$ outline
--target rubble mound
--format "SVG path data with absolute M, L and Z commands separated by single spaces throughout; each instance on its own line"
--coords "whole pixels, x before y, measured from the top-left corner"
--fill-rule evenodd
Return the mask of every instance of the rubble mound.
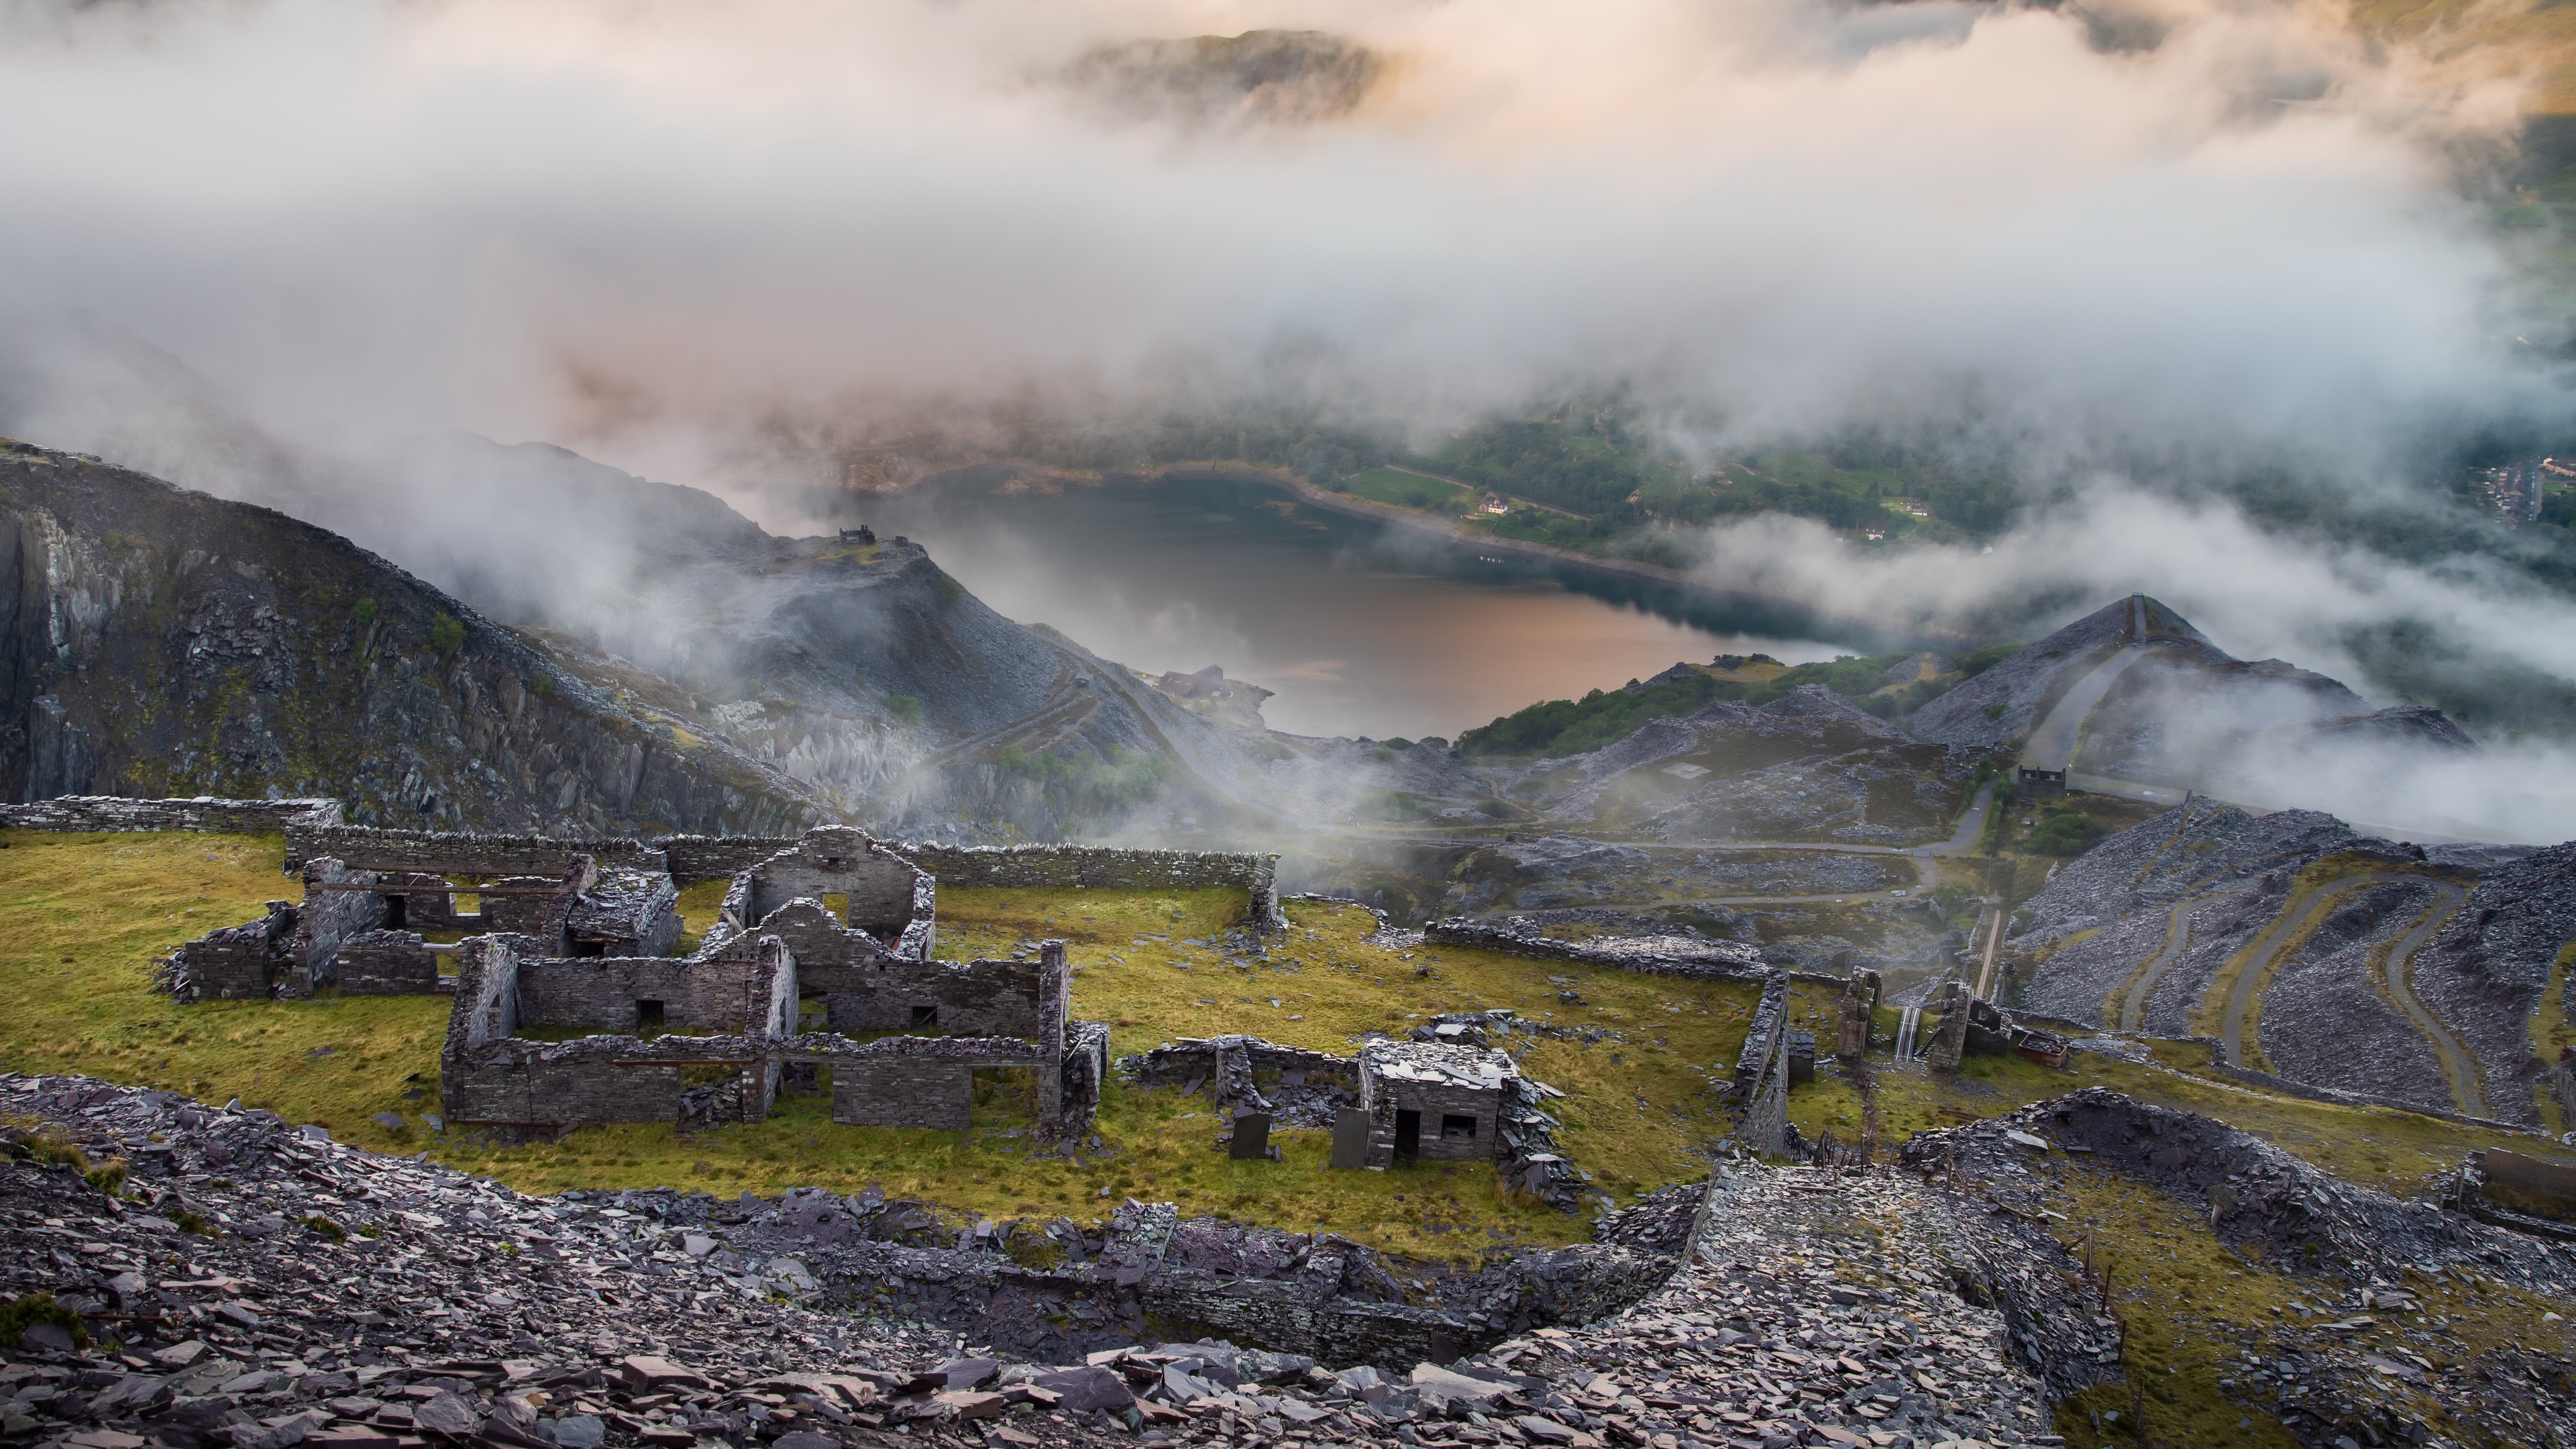
M 1512 1441 L 1584 1449 L 1657 1442 L 1863 1443 L 1867 1431 L 2017 1444 L 2044 1431 L 2035 1379 L 2006 1358 L 2001 1319 L 1955 1292 L 1932 1235 L 1854 1227 L 1926 1222 L 1931 1197 L 1902 1175 L 1844 1179 L 1747 1167 L 1732 1175 L 1690 1270 L 1664 1256 L 1690 1192 L 1679 1188 L 1610 1219 L 1607 1244 L 1526 1255 L 1478 1271 L 1523 1298 L 1554 1292 L 1562 1316 L 1478 1354 L 1384 1364 L 1152 1336 L 1127 1321 L 1099 1325 L 1107 1346 L 1067 1363 L 1027 1357 L 988 1340 L 1038 1306 L 1012 1285 L 1042 1274 L 974 1228 L 936 1249 L 937 1219 L 923 1204 L 802 1192 L 770 1203 L 661 1190 L 534 1197 L 426 1162 L 364 1153 L 277 1118 L 79 1078 L 0 1076 L 0 1116 L 12 1122 L 0 1171 L 0 1290 L 10 1299 L 1 1375 L 8 1441 L 107 1449 L 465 1444 L 481 1449 L 855 1449 L 942 1424 L 982 1431 L 989 1445 L 1286 1441 L 1444 1445 Z M 1395 1276 L 1334 1240 L 1174 1219 L 1169 1205 L 1127 1204 L 1103 1233 L 1095 1290 L 1163 1271 L 1175 1293 L 1266 1255 L 1282 1273 L 1342 1253 L 1344 1281 L 1383 1295 L 1386 1321 L 1406 1321 Z M 973 1336 L 923 1321 L 921 1285 L 984 1313 Z M 1295 1301 L 1235 1275 L 1217 1297 L 1293 1313 Z M 132 1171 L 84 1175 L 69 1146 Z
M 2443 1338 L 2421 1316 L 2418 1283 L 2458 1284 L 2510 1314 L 2498 1296 L 2511 1291 L 2563 1307 L 2576 1293 L 2576 1255 L 2546 1241 L 2488 1225 L 2443 1201 L 2405 1199 L 2345 1181 L 2253 1135 L 2204 1116 L 2145 1104 L 2106 1088 L 2091 1088 L 1981 1122 L 1916 1134 L 1902 1152 L 1905 1166 L 1944 1181 L 1962 1203 L 1978 1203 L 1997 1230 L 2043 1244 L 2051 1177 L 2088 1167 L 2130 1180 L 2187 1209 L 2248 1263 L 2306 1284 L 2300 1296 L 2334 1321 L 2312 1326 L 2285 1320 L 2269 1336 L 2271 1405 L 2303 1442 L 2327 1444 L 2346 1434 L 2427 1442 L 2431 1432 L 2386 1391 L 2393 1385 L 2416 1391 L 2477 1441 L 2570 1444 L 2567 1360 L 2552 1354 L 2549 1333 L 2483 1346 Z M 2220 1382 L 2252 1408 L 2258 1384 L 2252 1378 Z
M 2332 815 L 2292 809 L 2258 817 L 2236 808 L 2196 800 L 2113 835 L 2067 864 L 2019 910 L 2005 948 L 2022 1008 L 2075 1021 L 2178 1037 L 2202 1032 L 2214 985 L 2258 951 L 2272 951 L 2247 999 L 2248 1031 L 2272 1071 L 2289 1081 L 2423 1110 L 2535 1125 L 2534 1090 L 2546 1068 L 2531 1052 L 2529 1026 L 2556 978 L 2561 1014 L 2576 1003 L 2576 990 L 2553 976 L 2561 947 L 2576 931 L 2576 844 L 2539 850 L 2428 848 L 2360 834 Z M 2434 1039 L 2386 985 L 2387 963 L 2413 942 L 2404 974 L 2411 991 L 2448 1040 Z M 2452 1075 L 2474 1084 L 2474 1095 L 2447 1076 L 2440 1052 L 2454 1051 Z

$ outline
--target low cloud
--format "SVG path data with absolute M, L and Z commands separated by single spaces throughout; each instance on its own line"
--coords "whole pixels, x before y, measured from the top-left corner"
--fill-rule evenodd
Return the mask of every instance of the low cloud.
M 1933 550 L 1863 563 L 1808 524 L 1771 518 L 1710 535 L 1710 573 L 1843 615 L 2039 624 L 2138 588 L 2173 602 L 2239 655 L 2277 654 L 2364 683 L 2353 631 L 2411 622 L 2551 677 L 2576 677 L 2576 619 L 2500 563 L 2413 564 L 2261 530 L 2226 503 L 2169 499 L 2254 465 L 2403 504 L 2427 439 L 2566 416 L 2567 385 L 2468 179 L 2504 149 L 2519 86 L 2360 38 L 2324 0 L 2099 0 L 2082 7 L 1684 0 L 752 0 L 717 8 L 665 0 L 245 0 L 223 6 L 24 4 L 0 12 L 1 317 L 84 315 L 163 347 L 195 379 L 120 392 L 86 373 L 73 328 L 17 326 L 0 339 L 12 428 L 246 496 L 280 490 L 281 456 L 359 461 L 307 469 L 293 486 L 424 530 L 423 552 L 464 559 L 480 526 L 441 507 L 458 475 L 381 460 L 450 429 L 563 443 L 643 474 L 717 489 L 772 526 L 810 522 L 818 443 L 1038 401 L 1064 415 L 1289 401 L 1409 428 L 1416 439 L 1565 390 L 1626 389 L 1684 447 L 1717 450 L 1902 419 L 1962 418 L 2057 502 L 1978 554 Z M 1109 602 L 1105 650 L 1230 648 L 1224 620 Z M 570 580 L 601 579 L 591 615 L 612 613 L 630 563 L 613 538 Z M 1258 29 L 1324 37 L 1219 55 L 1161 43 Z
M 711 483 L 782 419 L 855 421 L 933 402 L 983 404 L 1043 388 L 1108 398 L 1243 399 L 1286 386 L 1428 428 L 1564 386 L 1628 382 L 1722 437 L 1773 436 L 1977 396 L 2001 422 L 2079 458 L 2100 438 L 2215 437 L 2363 458 L 2427 419 L 2517 413 L 2556 394 L 2511 345 L 2503 260 L 2452 187 L 2452 163 L 2510 122 L 2512 86 L 2451 81 L 2408 53 L 2364 47 L 2324 4 L 2200 0 L 2080 13 L 1948 3 L 1847 7 L 1810 0 L 1467 0 L 1413 4 L 987 0 L 847 6 L 768 0 L 711 9 L 664 0 L 455 0 L 439 5 L 249 0 L 221 7 L 14 7 L 0 23 L 0 127 L 28 142 L 0 153 L 4 300 L 94 308 L 180 354 L 282 430 L 318 437 L 450 426 L 571 443 L 654 475 Z M 1101 110 L 1131 42 L 1265 28 L 1332 35 L 1333 105 L 1254 108 L 1248 124 L 1212 126 L 1148 106 Z
M 1773 514 L 1703 533 L 1701 575 L 1712 582 L 1902 626 L 1974 620 L 2030 638 L 2132 592 L 2149 593 L 2174 607 L 2231 654 L 2248 659 L 2279 657 L 2340 678 L 2369 693 L 2369 669 L 2351 650 L 2357 633 L 2405 624 L 2427 625 L 2448 641 L 2553 677 L 2576 677 L 2576 603 L 2499 562 L 2453 558 L 2432 565 L 2400 562 L 2367 548 L 2265 529 L 2225 499 L 2182 500 L 2107 485 L 2038 514 L 1988 545 L 1864 551 L 1813 521 Z

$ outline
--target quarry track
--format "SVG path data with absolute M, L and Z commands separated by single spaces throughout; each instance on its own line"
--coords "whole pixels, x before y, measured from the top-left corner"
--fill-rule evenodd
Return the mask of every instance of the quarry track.
M 2174 904 L 2169 910 L 2168 933 L 2164 945 L 2135 973 L 2117 998 L 2117 1012 L 2106 1009 L 2106 1019 L 2116 1016 L 2119 1029 L 2136 1032 L 2142 1028 L 2144 1013 L 2157 986 L 2188 944 L 2190 932 L 2184 913 L 2210 898 L 2203 896 L 2187 898 Z
M 2072 766 L 2083 722 L 2120 676 L 2147 656 L 2147 647 L 2133 644 L 2124 648 L 2073 685 L 2031 732 L 2021 755 L 2021 764 L 2030 768 L 2067 772 Z
M 2284 948 L 2306 936 L 2308 929 L 2353 892 L 2385 884 L 2423 884 L 2435 888 L 2444 897 L 2390 948 L 2386 968 L 2389 996 L 2434 1046 L 2460 1111 L 2473 1116 L 2486 1115 L 2474 1057 L 2415 994 L 2406 976 L 2413 957 L 2465 903 L 2468 894 L 2455 884 L 2412 872 L 2378 871 L 2336 880 L 2276 919 L 2259 935 L 2230 989 L 2222 1036 L 2225 1058 L 2231 1066 L 2245 1067 L 2244 1020 Z M 2167 954 L 2180 948 L 2169 941 Z
M 2258 935 L 2230 989 L 2221 1031 L 2225 1059 L 2230 1066 L 2247 1067 L 2243 1045 L 2244 1018 L 2256 995 L 2258 986 L 2271 970 L 2280 950 L 2294 940 L 2303 938 L 2307 930 L 2351 890 L 2408 878 L 2393 873 L 2376 872 L 2337 881 L 2311 895 L 2294 910 L 2286 910 Z
M 2414 956 L 2466 904 L 2468 892 L 2450 882 L 2428 881 L 2438 894 L 2436 903 L 2423 917 L 2391 946 L 2385 967 L 2389 996 L 2435 1047 L 2459 1111 L 2474 1118 L 2488 1116 L 2474 1057 L 2414 992 L 2407 976 Z

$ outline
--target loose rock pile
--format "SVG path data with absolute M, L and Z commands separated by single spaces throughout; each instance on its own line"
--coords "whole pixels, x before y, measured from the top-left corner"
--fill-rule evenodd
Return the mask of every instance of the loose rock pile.
M 2483 1441 L 2576 1446 L 2576 1381 L 2563 1322 L 2576 1291 L 2576 1250 L 2487 1225 L 2431 1201 L 2402 1199 L 2337 1178 L 2252 1135 L 2203 1116 L 2143 1104 L 2109 1089 L 2092 1088 L 1985 1121 L 1918 1135 L 1904 1149 L 1907 1166 L 1944 1177 L 1963 1203 L 1983 1201 L 1985 1229 L 2037 1244 L 2048 1188 L 2077 1164 L 2130 1177 L 2193 1210 L 2228 1244 L 2307 1282 L 2296 1323 L 2286 1319 L 2262 1342 L 2243 1345 L 2244 1372 L 2221 1384 L 2243 1406 L 2276 1414 L 2307 1443 L 2443 1442 L 2426 1420 L 2430 1406 Z M 2490 1301 L 2510 1292 L 2538 1302 L 2517 1341 L 2481 1348 L 2452 1324 L 2423 1314 L 2422 1286 L 2447 1279 Z M 2022 1321 L 2090 1323 L 2080 1306 L 2035 1304 L 2015 1316 Z M 2053 1341 L 2034 1349 L 2043 1362 L 2069 1364 L 2088 1358 L 2077 1345 Z M 2558 1320 L 2540 1316 L 2554 1302 Z
M 45 1137 L 18 1132 L 0 1169 L 0 1263 L 16 1345 L 0 1373 L 0 1439 L 75 1449 L 287 1449 L 300 1443 L 379 1449 L 473 1441 L 481 1448 L 838 1449 L 944 1427 L 1010 1446 L 1145 1440 L 1247 1444 L 1785 1445 L 2016 1442 L 2040 1429 L 2036 1380 L 2001 1357 L 2001 1319 L 1960 1300 L 1928 1238 L 1843 1239 L 1843 1212 L 1911 1220 L 1928 1199 L 1911 1179 L 1749 1171 L 1726 1182 L 1696 1265 L 1593 1327 L 1542 1327 L 1449 1365 L 1322 1367 L 1309 1357 L 1212 1342 L 1114 1345 L 1072 1364 L 1022 1363 L 832 1290 L 805 1264 L 766 1245 L 847 1225 L 847 1201 L 819 1193 L 744 1205 L 673 1193 L 526 1195 L 430 1164 L 363 1153 L 273 1118 L 75 1078 L 0 1078 L 0 1114 L 134 1170 L 120 1197 L 56 1162 Z M 1603 1235 L 1631 1262 L 1689 1232 L 1695 1193 L 1677 1189 L 1607 1221 Z M 1165 1251 L 1196 1252 L 1166 1206 L 1136 1205 L 1127 1243 L 1170 1235 Z M 944 1259 L 1009 1260 L 967 1249 L 914 1249 L 913 1273 Z M 920 1204 L 891 1204 L 876 1214 L 934 1231 Z

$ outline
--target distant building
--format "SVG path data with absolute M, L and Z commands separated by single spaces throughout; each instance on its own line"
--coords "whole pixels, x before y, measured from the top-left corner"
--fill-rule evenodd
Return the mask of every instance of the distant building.
M 2534 460 L 2477 470 L 2472 476 L 2473 485 L 2478 493 L 2508 526 L 2514 527 L 2539 518 L 2544 501 L 2545 475 L 2549 460 Z
M 871 527 L 864 524 L 855 529 L 840 529 L 839 534 L 840 542 L 847 544 L 873 545 L 878 541 Z
M 1499 496 L 1488 494 L 1481 504 L 1481 512 L 1491 515 L 1503 515 L 1509 513 L 1509 504 Z
M 1864 538 L 1871 541 L 1883 541 L 1886 536 L 1886 527 L 1879 525 L 1868 525 L 1862 530 Z
M 1915 517 L 1930 517 L 1932 510 L 1927 500 L 1909 497 L 1902 501 L 1903 512 Z
M 2019 794 L 2026 799 L 2064 798 L 2067 793 L 2067 772 L 2063 770 L 2048 770 L 2023 766 L 2017 770 L 2017 785 Z

